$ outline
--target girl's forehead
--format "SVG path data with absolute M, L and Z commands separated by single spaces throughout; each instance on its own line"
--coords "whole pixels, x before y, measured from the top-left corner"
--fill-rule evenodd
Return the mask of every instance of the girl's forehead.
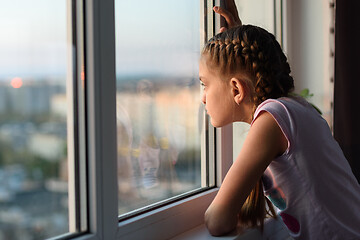
M 199 63 L 199 73 L 202 75 L 215 75 L 216 73 L 215 69 L 212 68 L 208 65 L 206 61 L 202 60 Z

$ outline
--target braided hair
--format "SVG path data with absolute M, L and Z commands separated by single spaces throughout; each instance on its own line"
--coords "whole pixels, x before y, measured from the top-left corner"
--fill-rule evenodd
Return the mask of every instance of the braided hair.
M 251 84 L 253 87 L 253 92 L 252 96 L 254 104 L 254 113 L 258 106 L 264 101 L 271 98 L 274 99 L 287 96 L 294 90 L 294 81 L 290 74 L 291 70 L 286 57 L 279 44 L 271 33 L 259 27 L 250 25 L 242 25 L 218 34 L 209 40 L 204 47 L 202 53 L 202 58 L 206 59 L 206 64 L 212 69 L 217 70 L 221 76 L 235 76 L 240 73 L 245 74 L 251 79 Z M 264 197 L 262 179 L 259 180 L 248 196 L 239 213 L 239 220 L 244 225 L 252 227 L 259 226 L 263 229 L 264 219 L 267 214 L 271 216 L 276 217 L 274 209 L 268 199 Z
M 287 59 L 280 46 L 273 35 L 260 27 L 249 25 L 244 25 L 227 30 L 217 35 L 210 39 L 204 47 L 201 55 L 206 58 L 207 64 L 216 69 L 223 75 L 232 75 L 240 72 L 248 75 L 253 82 L 254 89 L 253 100 L 256 108 L 260 103 L 270 98 L 277 98 L 287 96 L 294 89 L 294 83 L 293 79 L 290 75 L 290 68 Z

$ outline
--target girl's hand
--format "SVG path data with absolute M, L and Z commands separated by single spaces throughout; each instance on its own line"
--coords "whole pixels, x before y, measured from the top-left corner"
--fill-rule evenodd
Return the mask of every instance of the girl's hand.
M 236 5 L 235 4 L 234 0 L 225 0 L 226 7 L 227 9 L 222 8 L 218 6 L 216 6 L 212 9 L 217 13 L 220 14 L 226 21 L 228 28 L 230 28 L 243 25 L 239 17 Z M 227 27 L 222 27 L 220 30 L 220 32 L 227 30 Z

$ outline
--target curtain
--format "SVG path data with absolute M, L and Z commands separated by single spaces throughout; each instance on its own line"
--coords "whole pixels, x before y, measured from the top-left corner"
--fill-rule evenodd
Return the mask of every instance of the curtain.
M 360 1 L 344 0 L 342 1 L 336 1 L 335 16 L 335 68 L 334 91 L 334 137 L 338 142 L 350 164 L 355 175 L 360 183 L 360 105 L 360 17 Z

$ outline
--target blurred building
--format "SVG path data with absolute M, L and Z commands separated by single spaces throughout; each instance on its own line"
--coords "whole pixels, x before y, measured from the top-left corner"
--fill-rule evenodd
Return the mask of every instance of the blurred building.
M 32 115 L 37 114 L 46 113 L 50 111 L 51 104 L 51 100 L 54 95 L 61 94 L 65 94 L 65 86 L 55 82 L 41 81 L 25 81 L 24 79 L 24 84 L 17 88 L 14 87 L 7 82 L 2 81 L 0 84 L 0 114 L 5 113 L 19 113 L 25 115 Z

